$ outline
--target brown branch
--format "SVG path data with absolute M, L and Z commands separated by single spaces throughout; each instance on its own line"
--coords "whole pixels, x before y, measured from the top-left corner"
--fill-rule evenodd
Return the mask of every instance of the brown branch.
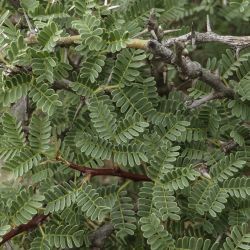
M 125 179 L 129 179 L 135 181 L 152 181 L 148 176 L 134 173 L 131 173 L 123 170 L 119 168 L 92 168 L 86 167 L 70 162 L 66 162 L 61 160 L 61 162 L 66 163 L 68 166 L 69 167 L 80 172 L 92 176 L 90 177 L 99 176 L 115 176 L 125 178 Z
M 45 220 L 49 215 L 44 215 L 40 214 L 42 215 L 36 215 L 26 224 L 22 224 L 14 228 L 10 231 L 4 235 L 2 237 L 2 241 L 0 242 L 0 246 L 4 244 L 6 242 L 10 240 L 14 237 L 24 232 L 29 231 L 35 228 L 40 224 L 44 222 Z
M 71 168 L 80 172 L 88 175 L 92 177 L 97 176 L 115 176 L 133 180 L 134 181 L 152 181 L 148 176 L 134 173 L 131 173 L 123 170 L 119 168 L 91 168 L 87 167 L 71 162 L 68 161 L 64 159 L 59 154 L 56 156 L 56 160 L 66 165 L 70 168 Z

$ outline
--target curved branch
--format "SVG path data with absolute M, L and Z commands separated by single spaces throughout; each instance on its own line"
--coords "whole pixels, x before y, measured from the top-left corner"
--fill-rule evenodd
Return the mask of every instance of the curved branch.
M 24 232 L 29 231 L 35 228 L 40 224 L 44 222 L 45 220 L 49 215 L 45 215 L 41 214 L 42 215 L 36 215 L 26 224 L 22 224 L 14 228 L 10 231 L 4 235 L 2 237 L 2 241 L 0 242 L 0 246 L 14 237 Z
M 64 159 L 59 155 L 55 157 L 57 161 L 62 163 L 73 169 L 85 174 L 89 175 L 90 177 L 99 176 L 115 176 L 133 180 L 134 181 L 152 181 L 148 176 L 134 173 L 131 173 L 123 170 L 119 168 L 91 168 L 87 167 L 71 162 L 68 161 Z
M 71 162 L 67 162 L 66 164 L 71 168 L 81 172 L 82 173 L 90 175 L 91 177 L 98 176 L 115 176 L 124 178 L 132 180 L 137 182 L 138 181 L 152 181 L 148 176 L 139 174 L 131 173 L 123 170 L 119 168 L 97 168 L 99 169 L 94 168 L 90 168 L 79 165 Z M 65 163 L 65 161 L 61 161 L 63 162 Z
M 201 98 L 202 99 L 195 100 L 189 105 L 186 107 L 189 109 L 193 109 L 198 107 L 202 105 L 203 104 L 215 99 L 219 99 L 224 97 L 224 94 L 220 92 L 214 93 L 215 92 L 211 93 Z

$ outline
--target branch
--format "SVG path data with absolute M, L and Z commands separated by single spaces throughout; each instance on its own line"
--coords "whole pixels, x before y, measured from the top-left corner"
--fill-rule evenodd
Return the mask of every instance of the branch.
M 218 75 L 214 74 L 208 70 L 202 67 L 198 62 L 190 60 L 190 58 L 183 56 L 182 52 L 184 48 L 183 43 L 176 41 L 175 46 L 176 44 L 176 54 L 172 50 L 155 40 L 151 40 L 148 44 L 148 46 L 152 53 L 162 58 L 165 62 L 173 65 L 185 75 L 192 79 L 199 78 L 208 85 L 213 88 L 216 92 L 221 93 L 218 95 L 232 99 L 234 98 L 235 93 L 232 89 L 225 86 Z
M 80 172 L 92 176 L 90 177 L 99 176 L 115 176 L 133 180 L 134 181 L 152 181 L 148 176 L 134 173 L 127 172 L 119 168 L 91 168 L 87 167 L 71 162 L 68 161 L 64 159 L 60 156 L 57 156 L 56 159 L 58 161 L 65 164 L 66 165 L 70 168 L 71 168 Z
M 189 109 L 193 109 L 198 107 L 202 105 L 203 104 L 215 99 L 219 99 L 224 97 L 223 93 L 220 92 L 214 93 L 215 92 L 211 93 L 205 96 L 200 99 L 194 101 L 189 105 L 186 107 Z
M 81 36 L 79 35 L 74 35 L 72 36 L 62 37 L 57 41 L 57 45 L 63 45 L 65 46 L 75 44 L 79 44 L 81 40 Z M 138 39 L 134 38 L 136 39 L 130 39 L 127 44 L 127 47 L 130 48 L 145 49 L 147 48 L 147 44 L 149 40 Z M 31 35 L 25 38 L 25 42 L 30 45 L 38 43 L 37 36 L 32 34 Z
M 163 41 L 163 45 L 168 47 L 173 45 L 177 42 L 182 42 L 184 43 L 191 42 L 192 38 L 196 40 L 194 42 L 199 43 L 216 42 L 225 44 L 235 48 L 242 49 L 250 46 L 250 36 L 237 36 L 225 35 L 227 36 L 221 35 L 210 31 L 208 32 L 203 32 L 205 33 L 197 32 L 193 32 L 194 34 L 191 32 L 181 36 L 170 38 L 166 39 L 168 40 Z M 62 37 L 57 41 L 57 45 L 70 45 L 75 43 L 79 43 L 81 39 L 81 35 L 74 35 L 72 36 Z M 135 39 L 131 39 L 128 43 L 128 47 L 133 48 L 135 48 L 146 49 L 148 41 L 150 40 Z M 35 35 L 30 35 L 29 37 L 25 38 L 25 42 L 28 44 L 36 44 L 38 43 L 37 36 Z
M 6 242 L 10 240 L 14 237 L 24 232 L 29 231 L 35 228 L 40 224 L 44 222 L 44 220 L 50 215 L 36 215 L 26 224 L 22 224 L 14 228 L 9 232 L 2 236 L 2 241 L 0 242 L 0 246 L 4 244 Z
M 227 36 L 221 35 L 210 31 L 208 32 L 202 33 L 198 32 L 194 32 L 194 35 L 195 43 L 199 43 L 216 42 L 221 43 L 237 48 L 242 49 L 250 46 L 250 36 L 237 36 L 225 35 Z M 163 42 L 163 45 L 168 47 L 173 45 L 177 42 L 182 42 L 186 43 L 187 42 L 191 42 L 192 34 L 191 32 L 184 35 L 178 37 L 170 38 Z

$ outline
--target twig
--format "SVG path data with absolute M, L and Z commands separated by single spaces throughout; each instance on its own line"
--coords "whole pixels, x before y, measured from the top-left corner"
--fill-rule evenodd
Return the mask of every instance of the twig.
M 220 35 L 213 32 L 208 32 L 202 33 L 198 32 L 194 32 L 195 38 L 196 43 L 218 42 L 221 43 L 226 44 L 235 48 L 237 48 L 242 49 L 250 46 L 250 36 L 234 36 Z M 191 42 L 192 34 L 191 32 L 184 35 L 178 36 L 179 37 L 168 38 L 167 40 L 163 41 L 163 45 L 168 47 L 174 45 L 177 41 L 187 43 L 187 42 Z M 70 45 L 75 43 L 79 43 L 81 39 L 81 35 L 74 35 L 72 36 L 62 37 L 57 41 L 57 45 Z M 136 48 L 145 49 L 147 48 L 147 44 L 150 40 L 134 39 L 130 39 L 130 40 L 127 45 L 131 48 Z M 33 35 L 35 36 L 30 36 L 25 38 L 25 42 L 28 44 L 36 44 L 38 43 L 37 36 Z
M 211 93 L 205 96 L 200 99 L 193 101 L 194 102 L 187 106 L 188 109 L 193 109 L 198 107 L 202 105 L 203 104 L 215 99 L 219 99 L 224 97 L 224 94 L 220 92 L 214 93 L 215 92 Z
M 2 241 L 0 242 L 0 246 L 14 237 L 24 232 L 29 231 L 35 228 L 40 224 L 44 222 L 49 215 L 44 215 L 40 214 L 42 215 L 36 215 L 26 224 L 22 224 L 14 228 L 10 231 L 4 235 L 2 237 Z
M 232 99 L 234 98 L 235 93 L 232 89 L 225 86 L 218 75 L 214 74 L 208 70 L 202 67 L 198 62 L 190 60 L 190 58 L 182 56 L 182 52 L 184 47 L 182 43 L 177 41 L 175 44 L 176 46 L 176 54 L 170 49 L 166 47 L 157 41 L 153 40 L 148 43 L 148 46 L 152 53 L 162 58 L 166 62 L 173 65 L 178 69 L 185 75 L 191 79 L 195 79 L 198 78 L 214 89 L 215 91 L 220 93 L 225 97 Z
M 145 34 L 148 33 L 148 29 L 145 29 L 143 30 L 137 34 L 136 34 L 131 38 L 136 38 Z M 169 29 L 171 30 L 166 30 L 162 31 L 164 35 L 167 34 L 179 31 L 182 29 Z
M 195 39 L 196 43 L 200 43 L 215 42 L 226 44 L 235 48 L 237 48 L 242 49 L 250 46 L 250 36 L 242 36 L 220 35 L 216 33 L 212 32 L 204 32 L 206 33 L 195 32 Z M 178 37 L 170 38 L 163 42 L 163 45 L 168 47 L 173 45 L 177 42 L 185 42 L 183 43 L 191 42 L 192 34 L 191 32 L 184 35 L 182 35 Z
M 69 162 L 59 156 L 55 159 L 67 165 L 68 167 L 81 172 L 82 173 L 89 175 L 92 177 L 97 176 L 115 176 L 133 180 L 134 181 L 152 181 L 148 176 L 144 175 L 127 172 L 119 168 L 91 168 L 83 166 L 80 165 L 72 162 Z

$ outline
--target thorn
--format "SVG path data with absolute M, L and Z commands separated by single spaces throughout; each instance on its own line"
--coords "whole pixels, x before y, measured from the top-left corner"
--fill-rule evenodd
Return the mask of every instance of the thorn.
M 30 33 L 34 33 L 34 30 L 28 16 L 25 10 L 23 8 L 24 15 L 30 31 Z
M 212 32 L 210 21 L 209 15 L 207 15 L 207 32 Z
M 194 28 L 194 24 L 192 21 L 191 28 L 191 43 L 194 48 L 196 41 L 196 40 Z
M 116 5 L 108 7 L 108 11 L 109 10 L 115 9 L 120 7 L 120 5 Z
M 164 35 L 170 33 L 179 31 L 182 29 L 173 29 L 171 30 L 164 30 L 163 33 Z M 159 25 L 159 27 L 160 27 L 160 26 Z
M 158 40 L 158 38 L 154 30 L 151 30 L 150 32 L 152 36 L 155 40 Z
M 204 164 L 203 164 L 198 168 L 198 172 L 200 172 L 200 174 L 204 177 L 208 179 L 211 179 L 211 176 L 209 175 L 207 166 Z
M 165 71 L 163 71 L 163 81 L 165 85 L 167 82 L 167 72 Z
M 227 6 L 227 0 L 223 0 L 223 5 L 226 6 Z
M 236 48 L 235 55 L 237 60 L 239 57 L 240 49 L 241 48 L 237 47 Z

